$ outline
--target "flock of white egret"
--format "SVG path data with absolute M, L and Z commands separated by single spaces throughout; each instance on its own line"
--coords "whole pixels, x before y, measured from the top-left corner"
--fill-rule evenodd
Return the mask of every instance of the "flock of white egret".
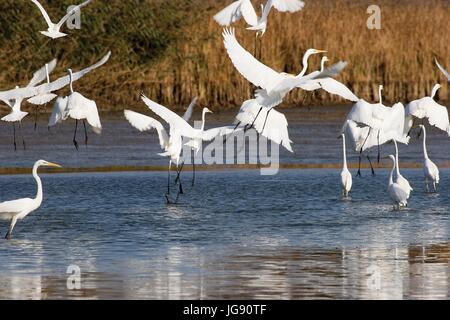
M 308 91 L 323 90 L 354 103 L 342 126 L 343 166 L 341 176 L 343 196 L 348 197 L 352 187 L 352 175 L 348 169 L 346 155 L 346 142 L 350 140 L 359 156 L 359 164 L 365 151 L 370 162 L 369 150 L 378 146 L 378 160 L 380 160 L 379 145 L 393 142 L 397 153 L 386 158 L 392 159 L 392 170 L 389 177 L 388 191 L 396 209 L 406 206 L 412 190 L 408 180 L 400 174 L 397 143 L 408 144 L 410 131 L 418 126 L 423 134 L 424 171 L 427 191 L 431 183 L 435 192 L 439 179 L 439 171 L 436 165 L 429 159 L 426 146 L 426 131 L 423 120 L 428 120 L 429 124 L 438 128 L 450 135 L 450 127 L 447 109 L 433 100 L 440 85 L 434 87 L 430 96 L 411 102 L 405 106 L 399 102 L 390 107 L 383 105 L 382 86 L 380 86 L 378 103 L 370 103 L 359 98 L 342 83 L 334 79 L 348 64 L 342 60 L 326 68 L 327 56 L 322 57 L 320 70 L 308 73 L 308 62 L 311 57 L 327 51 L 309 48 L 302 58 L 303 67 L 298 76 L 276 71 L 262 63 L 256 56 L 257 39 L 265 34 L 272 7 L 281 12 L 295 12 L 303 9 L 304 3 L 299 0 L 267 0 L 259 18 L 250 0 L 237 0 L 214 16 L 215 20 L 225 28 L 222 33 L 225 50 L 236 70 L 256 88 L 253 98 L 243 102 L 233 125 L 205 130 L 206 113 L 212 112 L 207 108 L 203 108 L 201 129 L 189 125 L 196 99 L 191 103 L 183 117 L 142 95 L 142 99 L 148 108 L 169 126 L 168 132 L 161 122 L 151 117 L 129 110 L 124 110 L 124 115 L 131 125 L 141 132 L 156 129 L 163 152 L 159 155 L 169 158 L 167 191 L 166 198 L 168 203 L 172 202 L 170 195 L 171 180 L 170 176 L 171 166 L 175 165 L 177 169 L 176 184 L 178 188 L 177 198 L 183 191 L 180 176 L 184 163 L 182 152 L 184 138 L 189 141 L 185 144 L 198 153 L 204 140 L 209 142 L 218 136 L 225 136 L 240 130 L 254 129 L 261 135 L 293 152 L 288 132 L 288 122 L 285 116 L 274 108 L 281 104 L 288 93 L 296 89 Z M 50 75 L 57 63 L 55 59 L 34 73 L 33 78 L 27 86 L 0 92 L 0 99 L 11 108 L 11 112 L 0 120 L 12 122 L 14 135 L 14 145 L 16 149 L 16 122 L 21 127 L 21 120 L 29 114 L 20 110 L 23 99 L 36 106 L 36 117 L 39 108 L 57 98 L 48 125 L 53 126 L 70 118 L 75 120 L 73 143 L 78 150 L 76 135 L 79 121 L 83 122 L 86 145 L 88 141 L 86 121 L 95 133 L 101 133 L 102 128 L 96 103 L 73 90 L 73 83 L 89 72 L 103 65 L 111 57 L 109 52 L 104 58 L 94 65 L 74 73 L 69 68 L 66 76 L 50 82 Z M 0 204 L 0 218 L 12 221 L 6 238 L 11 237 L 16 222 L 38 208 L 42 201 L 42 185 L 36 171 L 41 166 L 59 166 L 40 159 L 33 167 L 33 175 L 37 182 L 38 189 L 36 198 L 4 202 Z M 55 25 L 38 0 L 31 0 L 39 9 L 48 25 L 48 30 L 40 33 L 54 40 L 67 35 L 61 29 L 70 16 L 93 0 L 88 0 L 75 7 Z M 243 17 L 249 29 L 256 32 L 254 55 L 241 46 L 231 25 Z M 66 97 L 59 97 L 55 92 L 70 85 L 70 94 Z M 449 73 L 436 61 L 438 67 L 450 81 Z M 22 134 L 22 142 L 25 149 L 25 142 Z

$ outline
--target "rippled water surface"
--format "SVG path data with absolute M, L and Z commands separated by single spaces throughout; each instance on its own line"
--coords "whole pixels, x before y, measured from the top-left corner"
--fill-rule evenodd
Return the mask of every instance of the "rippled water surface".
M 43 175 L 45 198 L 43 206 L 16 226 L 14 239 L 10 241 L 0 240 L 0 298 L 139 298 L 150 299 L 273 298 L 292 299 L 315 298 L 432 298 L 449 299 L 450 170 L 442 170 L 442 182 L 438 194 L 424 193 L 422 172 L 418 170 L 403 170 L 415 189 L 408 208 L 400 212 L 394 212 L 386 192 L 387 170 L 379 170 L 374 178 L 365 170 L 363 178 L 355 179 L 352 199 L 340 199 L 339 170 L 282 170 L 277 176 L 261 176 L 255 171 L 198 172 L 195 189 L 190 188 L 190 173 L 184 173 L 185 194 L 181 196 L 177 205 L 166 205 L 164 201 L 166 173 L 146 173 L 78 174 Z M 28 176 L 0 176 L 0 200 L 31 196 L 35 191 L 34 180 Z M 66 270 L 71 264 L 81 268 L 81 290 L 68 290 Z M 1 235 L 6 234 L 7 224 L 0 222 Z

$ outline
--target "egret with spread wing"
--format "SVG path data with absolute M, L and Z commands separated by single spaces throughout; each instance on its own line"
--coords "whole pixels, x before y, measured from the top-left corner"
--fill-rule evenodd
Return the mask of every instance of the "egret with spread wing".
M 31 0 L 39 9 L 47 24 L 49 28 L 45 31 L 41 31 L 41 35 L 42 34 L 52 39 L 56 39 L 67 36 L 67 34 L 61 32 L 60 30 L 64 23 L 73 15 L 83 7 L 89 4 L 93 0 L 88 0 L 76 6 L 72 9 L 56 24 L 52 22 L 48 14 L 38 0 Z

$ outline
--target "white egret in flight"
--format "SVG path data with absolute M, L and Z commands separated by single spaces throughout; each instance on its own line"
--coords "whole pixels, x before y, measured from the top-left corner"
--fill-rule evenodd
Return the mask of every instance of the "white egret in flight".
M 82 121 L 84 126 L 85 142 L 86 148 L 88 144 L 88 137 L 86 124 L 86 120 L 95 134 L 101 134 L 102 127 L 97 106 L 95 101 L 88 99 L 79 93 L 73 90 L 73 73 L 71 69 L 68 69 L 70 80 L 70 95 L 65 98 L 58 100 L 55 106 L 50 119 L 52 123 L 56 123 L 61 120 L 65 120 L 70 117 L 75 120 L 75 127 L 73 139 L 73 144 L 78 151 L 78 143 L 76 139 L 78 126 L 78 121 Z M 61 117 L 57 119 L 58 115 Z M 62 111 L 62 114 L 58 113 Z
M 341 172 L 341 183 L 343 194 L 344 197 L 348 197 L 350 190 L 351 192 L 352 184 L 352 176 L 347 166 L 346 149 L 346 144 L 345 133 L 340 136 L 342 138 L 343 148 L 342 147 L 343 153 L 343 168 Z
M 256 99 L 252 99 L 244 102 L 241 107 L 239 112 L 236 117 L 237 123 L 236 130 L 238 126 L 246 125 L 247 129 L 251 125 L 260 134 L 264 137 L 272 141 L 285 147 L 288 151 L 293 153 L 292 142 L 289 137 L 288 128 L 288 123 L 285 115 L 274 109 L 260 105 Z M 257 116 L 259 112 L 260 117 Z
M 427 119 L 430 125 L 434 126 L 441 130 L 446 132 L 450 137 L 450 127 L 448 111 L 446 107 L 439 104 L 434 100 L 434 98 L 437 92 L 442 86 L 437 83 L 433 88 L 431 96 L 425 97 L 408 103 L 405 110 L 406 114 L 405 123 L 405 132 L 409 132 L 414 125 L 415 120 L 423 119 Z
M 38 113 L 39 107 L 48 103 L 58 96 L 57 95 L 53 93 L 41 93 L 27 100 L 30 104 L 36 105 L 35 110 L 35 124 L 34 128 L 36 131 L 37 127 Z M 55 61 L 55 65 L 53 66 L 49 66 L 49 64 L 46 64 L 45 67 L 46 76 L 48 85 L 50 83 L 50 79 L 49 75 L 56 65 L 56 59 Z
M 406 207 L 407 205 L 408 195 L 408 191 L 405 187 L 405 186 L 400 185 L 397 180 L 394 179 L 394 174 L 396 167 L 396 161 L 395 156 L 391 155 L 387 158 L 391 159 L 392 163 L 393 163 L 393 167 L 390 173 L 388 187 L 388 192 L 391 198 L 394 203 L 394 210 L 400 210 L 401 207 Z
M 40 33 L 52 39 L 56 39 L 67 36 L 67 34 L 61 32 L 60 30 L 64 23 L 73 15 L 83 7 L 89 4 L 93 0 L 88 0 L 76 6 L 72 9 L 56 24 L 52 22 L 48 14 L 38 0 L 31 0 L 39 9 L 46 22 L 48 26 L 47 31 L 41 31 Z
M 425 178 L 426 190 L 429 191 L 429 183 L 431 182 L 433 186 L 434 191 L 436 192 L 437 190 L 437 184 L 439 184 L 440 178 L 439 174 L 439 170 L 436 164 L 432 161 L 429 158 L 426 145 L 426 140 L 427 138 L 425 126 L 421 125 L 419 125 L 419 126 L 423 132 L 423 144 L 424 164 L 423 162 L 424 167 L 423 167 Z
M 348 115 L 342 131 L 347 132 L 349 137 L 355 145 L 360 154 L 359 165 L 361 161 L 363 151 L 378 145 L 378 161 L 380 156 L 380 146 L 385 143 L 394 140 L 408 145 L 409 139 L 404 132 L 405 110 L 402 103 L 398 103 L 391 107 L 387 107 L 382 104 L 382 85 L 379 89 L 380 100 L 379 103 L 371 104 L 362 99 L 355 103 Z M 357 175 L 360 176 L 361 172 L 359 167 Z M 349 124 L 353 124 L 351 128 L 346 128 Z M 374 173 L 372 165 L 372 173 Z M 368 157 L 370 165 L 370 158 Z M 361 129 L 365 127 L 367 129 Z M 358 143 L 362 141 L 362 144 Z
M 23 101 L 23 98 L 17 98 L 13 100 L 8 105 L 11 109 L 10 113 L 7 115 L 1 118 L 1 120 L 7 122 L 11 122 L 13 125 L 13 139 L 14 149 L 17 150 L 16 135 L 16 130 L 15 123 L 18 122 L 20 132 L 22 139 L 23 149 L 25 150 L 26 149 L 26 145 L 23 133 L 22 126 L 22 119 L 29 114 L 28 113 L 21 110 L 21 106 Z
M 191 141 L 196 140 L 207 141 L 211 141 L 217 136 L 225 135 L 233 132 L 233 127 L 222 127 L 206 130 L 204 130 L 205 118 L 205 114 L 211 111 L 207 108 L 203 108 L 202 129 L 195 129 L 191 126 L 181 117 L 167 108 L 149 99 L 143 94 L 142 99 L 147 106 L 156 114 L 169 124 L 170 129 L 168 134 L 161 123 L 155 119 L 129 110 L 124 111 L 125 116 L 132 126 L 141 131 L 148 131 L 154 128 L 157 130 L 161 148 L 165 151 L 159 155 L 169 157 L 168 176 L 168 184 L 166 198 L 167 202 L 171 203 L 169 198 L 170 192 L 170 171 L 173 162 L 178 168 L 183 165 L 181 156 L 182 152 L 183 137 L 187 138 Z M 177 180 L 180 181 L 180 188 L 178 194 L 183 193 L 181 182 L 179 178 L 182 169 L 177 170 Z
M 36 181 L 37 185 L 37 193 L 35 199 L 26 198 L 0 203 L 0 220 L 10 220 L 10 225 L 8 231 L 5 238 L 7 239 L 11 239 L 13 230 L 18 220 L 24 219 L 27 215 L 36 210 L 41 206 L 43 199 L 43 191 L 41 179 L 38 175 L 38 168 L 42 166 L 51 167 L 56 167 L 60 168 L 62 166 L 43 160 L 39 160 L 34 164 L 32 174 Z
M 359 99 L 351 90 L 342 83 L 336 80 L 331 77 L 323 77 L 325 78 L 312 79 L 303 84 L 298 87 L 306 91 L 313 91 L 317 90 L 322 89 L 330 94 L 337 95 L 345 99 L 350 101 L 357 102 Z M 321 71 L 316 71 L 308 75 L 311 77 L 315 75 L 325 71 L 325 63 L 330 60 L 324 55 L 321 62 Z

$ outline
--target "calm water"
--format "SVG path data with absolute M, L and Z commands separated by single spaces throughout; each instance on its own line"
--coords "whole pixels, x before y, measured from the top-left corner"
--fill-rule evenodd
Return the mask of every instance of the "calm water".
M 0 240 L 0 298 L 130 298 L 160 299 L 263 298 L 299 299 L 308 298 L 381 298 L 407 299 L 430 298 L 449 299 L 450 219 L 450 170 L 442 170 L 441 192 L 429 195 L 424 192 L 422 172 L 418 170 L 403 170 L 415 189 L 408 208 L 399 213 L 393 211 L 386 191 L 387 171 L 379 170 L 373 179 L 366 171 L 363 179 L 355 179 L 352 200 L 339 199 L 339 170 L 283 170 L 276 176 L 262 176 L 256 171 L 201 172 L 197 174 L 197 186 L 191 191 L 189 172 L 183 176 L 186 194 L 181 197 L 178 205 L 167 206 L 163 201 L 166 179 L 165 173 L 137 173 L 44 175 L 45 201 L 41 209 L 17 224 L 13 241 Z M 28 196 L 35 193 L 34 180 L 28 176 L 0 176 L 0 200 Z M 69 291 L 66 286 L 68 265 L 78 265 L 81 270 L 82 290 Z M 1 235 L 6 232 L 7 224 L 0 223 Z

